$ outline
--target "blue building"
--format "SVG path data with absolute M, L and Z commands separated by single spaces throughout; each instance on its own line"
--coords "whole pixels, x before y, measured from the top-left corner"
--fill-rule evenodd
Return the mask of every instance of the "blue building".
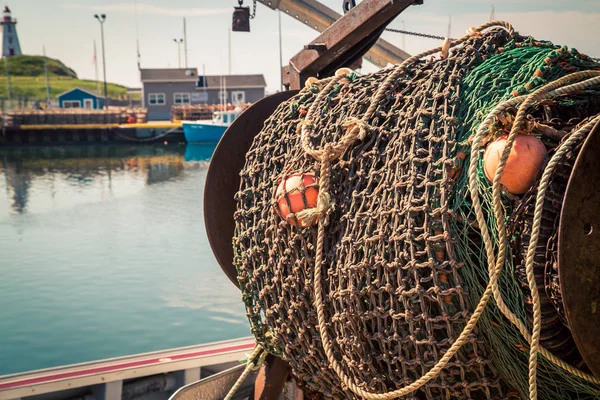
M 59 108 L 78 108 L 97 109 L 101 109 L 104 107 L 105 99 L 104 97 L 80 88 L 74 88 L 59 95 L 58 96 Z

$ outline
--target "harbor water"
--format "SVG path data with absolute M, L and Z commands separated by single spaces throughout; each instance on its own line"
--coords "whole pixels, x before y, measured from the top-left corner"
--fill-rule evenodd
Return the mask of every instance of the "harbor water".
M 242 337 L 250 334 L 239 292 L 221 271 L 210 249 L 203 221 L 203 191 L 208 164 L 214 146 L 197 145 L 151 146 L 97 146 L 0 149 L 0 375 L 112 357 Z

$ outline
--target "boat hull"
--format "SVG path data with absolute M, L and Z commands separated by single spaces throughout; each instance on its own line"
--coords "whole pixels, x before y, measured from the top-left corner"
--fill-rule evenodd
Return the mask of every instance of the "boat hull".
M 220 140 L 228 126 L 191 122 L 183 122 L 182 125 L 186 142 L 189 143 L 216 143 Z

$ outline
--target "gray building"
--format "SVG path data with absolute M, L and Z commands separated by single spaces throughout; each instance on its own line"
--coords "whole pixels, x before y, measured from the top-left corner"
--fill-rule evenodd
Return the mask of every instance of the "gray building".
M 234 75 L 212 76 L 198 76 L 197 68 L 188 68 L 184 69 L 140 69 L 142 86 L 142 96 L 143 106 L 148 108 L 148 120 L 170 120 L 172 105 L 199 104 L 218 104 L 222 102 L 222 96 L 227 103 L 236 104 L 253 103 L 265 96 L 266 83 L 263 75 Z

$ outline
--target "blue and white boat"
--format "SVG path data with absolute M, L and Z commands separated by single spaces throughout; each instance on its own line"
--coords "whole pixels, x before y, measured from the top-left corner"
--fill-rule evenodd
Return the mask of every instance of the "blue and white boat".
M 187 143 L 217 143 L 221 138 L 226 130 L 229 126 L 241 112 L 243 110 L 237 108 L 232 111 L 218 111 L 213 113 L 213 120 L 182 121 L 182 126 L 185 138 Z

